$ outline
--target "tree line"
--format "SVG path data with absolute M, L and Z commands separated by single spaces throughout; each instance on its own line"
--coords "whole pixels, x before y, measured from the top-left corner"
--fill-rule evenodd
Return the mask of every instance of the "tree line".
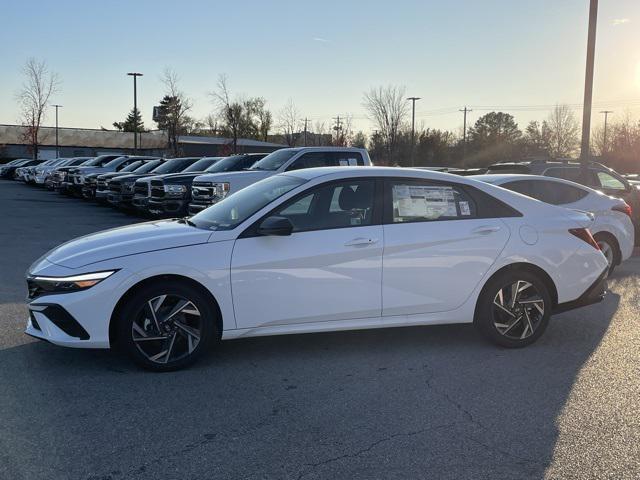
M 273 115 L 264 97 L 233 94 L 226 75 L 220 75 L 214 89 L 209 94 L 213 112 L 201 120 L 192 116 L 193 102 L 180 87 L 180 78 L 172 69 L 165 69 L 160 78 L 165 90 L 154 115 L 156 128 L 166 132 L 168 153 L 174 156 L 181 155 L 179 137 L 185 135 L 211 135 L 229 138 L 228 153 L 237 153 L 239 139 L 246 138 L 283 144 L 289 146 L 316 145 L 354 146 L 368 148 L 373 161 L 378 165 L 483 167 L 498 161 L 514 161 L 534 157 L 565 158 L 578 155 L 580 126 L 574 112 L 567 105 L 557 105 L 543 121 L 531 121 L 522 131 L 512 114 L 498 111 L 484 114 L 464 134 L 419 125 L 412 137 L 410 111 L 405 88 L 401 86 L 383 86 L 370 89 L 363 94 L 362 106 L 373 126 L 373 133 L 354 132 L 352 116 L 337 117 L 335 123 L 329 126 L 322 122 L 312 122 L 303 116 L 291 99 Z M 17 96 L 26 139 L 32 146 L 33 155 L 37 155 L 40 127 L 46 116 L 50 98 L 59 92 L 60 78 L 49 70 L 45 62 L 29 59 L 23 69 L 25 81 Z M 628 116 L 609 124 L 606 133 L 602 127 L 595 128 L 592 135 L 591 153 L 622 172 L 640 172 L 640 122 Z M 118 131 L 147 131 L 140 112 L 132 109 L 124 120 L 112 124 Z

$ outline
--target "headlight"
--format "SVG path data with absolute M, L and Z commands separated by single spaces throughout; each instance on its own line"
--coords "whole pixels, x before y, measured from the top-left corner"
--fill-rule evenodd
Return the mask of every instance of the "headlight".
M 34 276 L 27 277 L 27 282 L 29 290 L 29 298 L 34 298 L 40 295 L 48 293 L 68 293 L 87 289 L 94 286 L 110 276 L 118 270 L 112 270 L 62 277 Z
M 122 185 L 122 190 L 123 192 L 127 192 L 129 193 L 134 191 L 134 184 L 132 183 L 127 183 Z
M 186 186 L 182 185 L 173 185 L 169 184 L 171 185 L 164 185 L 164 190 L 168 195 L 181 196 L 187 191 L 187 190 Z
M 213 195 L 217 200 L 221 200 L 227 196 L 229 192 L 230 188 L 230 183 L 226 182 L 216 182 L 212 184 Z
M 79 178 L 78 179 L 80 183 L 84 183 L 85 177 L 81 175 L 77 177 Z

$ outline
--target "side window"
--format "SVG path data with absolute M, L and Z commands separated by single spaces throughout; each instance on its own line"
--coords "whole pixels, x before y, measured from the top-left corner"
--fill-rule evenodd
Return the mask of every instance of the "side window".
M 392 181 L 390 187 L 392 214 L 391 223 L 421 222 L 428 221 L 465 219 L 477 218 L 477 207 L 472 198 L 460 187 L 453 184 L 434 184 L 426 182 Z
M 549 204 L 558 205 L 570 204 L 579 200 L 588 194 L 588 192 L 580 188 L 569 185 L 560 182 L 544 181 L 540 180 L 534 182 L 535 193 L 534 197 Z
M 329 153 L 321 152 L 312 152 L 304 154 L 295 160 L 287 169 L 288 171 L 300 169 L 321 167 L 328 166 L 334 166 L 333 159 L 331 158 Z
M 123 169 L 134 161 L 135 160 L 128 160 L 124 162 L 116 167 L 116 171 L 119 171 Z
M 502 187 L 515 192 L 531 197 L 535 198 L 533 189 L 530 181 L 520 180 L 522 181 L 516 181 L 510 182 L 500 185 Z
M 345 152 L 333 152 L 329 154 L 332 159 L 332 165 L 339 166 L 364 166 L 364 161 L 361 154 L 358 152 L 351 152 L 347 151 Z
M 616 178 L 612 175 L 606 172 L 602 171 L 598 171 L 596 174 L 599 184 L 602 188 L 616 190 L 620 190 L 622 191 L 627 189 L 623 182 Z
M 319 186 L 309 193 L 285 204 L 271 214 L 287 217 L 294 226 L 294 232 L 299 232 L 339 228 L 354 227 L 371 225 L 373 220 L 374 192 L 374 179 L 370 180 L 359 180 L 340 182 Z

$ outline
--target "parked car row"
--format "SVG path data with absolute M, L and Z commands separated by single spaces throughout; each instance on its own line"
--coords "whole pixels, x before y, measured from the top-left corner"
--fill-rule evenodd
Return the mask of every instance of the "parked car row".
M 30 268 L 27 279 L 30 301 L 27 334 L 63 346 L 108 348 L 118 341 L 137 363 L 152 370 L 171 370 L 189 365 L 218 339 L 275 334 L 463 322 L 473 322 L 485 337 L 503 347 L 524 347 L 543 334 L 551 314 L 599 301 L 605 292 L 607 275 L 632 253 L 634 242 L 633 209 L 626 201 L 544 172 L 500 173 L 467 176 L 425 169 L 372 168 L 366 149 L 306 147 L 282 149 L 272 153 L 213 157 L 162 158 L 133 156 L 104 156 L 67 163 L 62 159 L 16 168 L 14 175 L 28 183 L 37 178 L 59 192 L 156 217 L 175 217 L 93 234 L 54 249 Z

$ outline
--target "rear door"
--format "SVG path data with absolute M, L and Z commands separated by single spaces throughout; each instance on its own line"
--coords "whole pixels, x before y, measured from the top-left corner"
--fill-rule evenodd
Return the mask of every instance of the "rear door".
M 390 179 L 385 182 L 383 281 L 383 316 L 439 312 L 452 310 L 462 305 L 482 279 L 504 247 L 510 235 L 507 225 L 498 218 L 490 218 L 486 211 L 493 209 L 496 217 L 509 208 L 494 199 L 499 205 L 494 208 L 486 203 L 493 198 L 477 190 L 455 183 L 408 179 Z

